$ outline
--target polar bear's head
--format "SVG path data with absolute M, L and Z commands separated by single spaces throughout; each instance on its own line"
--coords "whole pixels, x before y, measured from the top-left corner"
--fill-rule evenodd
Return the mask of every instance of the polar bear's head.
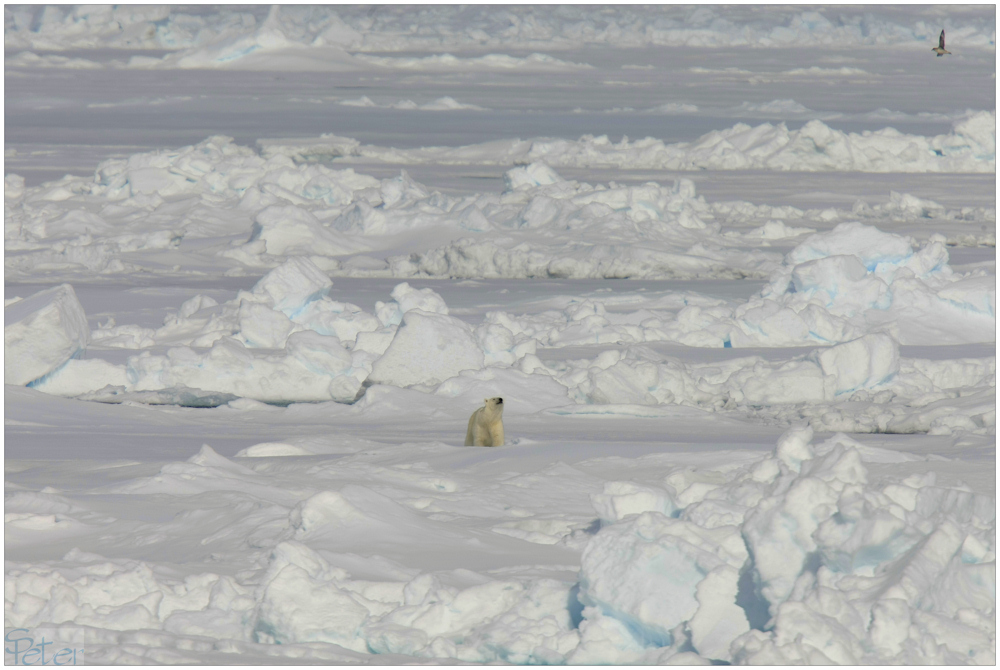
M 501 417 L 503 410 L 503 400 L 501 397 L 485 398 L 484 401 L 484 413 L 491 417 L 494 420 Z

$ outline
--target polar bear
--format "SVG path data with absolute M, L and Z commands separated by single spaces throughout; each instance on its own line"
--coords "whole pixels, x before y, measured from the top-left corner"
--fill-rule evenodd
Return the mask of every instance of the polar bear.
M 484 406 L 477 409 L 470 417 L 464 446 L 484 446 L 491 447 L 504 445 L 504 430 L 502 421 L 503 405 L 503 399 L 498 397 L 484 399 Z

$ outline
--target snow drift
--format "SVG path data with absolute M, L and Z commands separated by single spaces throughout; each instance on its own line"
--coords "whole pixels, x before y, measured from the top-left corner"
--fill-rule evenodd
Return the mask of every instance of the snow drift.
M 563 526 L 551 541 L 582 551 L 576 580 L 493 577 L 467 570 L 426 571 L 396 567 L 381 557 L 363 564 L 345 549 L 364 536 L 386 549 L 402 540 L 412 547 L 455 541 L 436 517 L 359 484 L 318 492 L 288 491 L 277 486 L 278 473 L 256 458 L 233 463 L 206 447 L 187 462 L 166 464 L 157 476 L 124 481 L 111 488 L 120 496 L 157 491 L 162 495 L 244 495 L 236 491 L 255 491 L 257 504 L 238 508 L 236 527 L 254 528 L 250 550 L 261 557 L 260 569 L 231 576 L 203 570 L 181 577 L 136 560 L 107 558 L 73 549 L 60 561 L 8 565 L 8 625 L 28 627 L 55 623 L 160 635 L 162 644 L 179 644 L 193 636 L 226 653 L 246 652 L 262 644 L 300 645 L 321 642 L 346 651 L 465 661 L 557 664 L 698 662 L 859 664 L 888 662 L 993 663 L 996 502 L 962 489 L 937 485 L 933 473 L 895 474 L 921 459 L 868 446 L 841 434 L 816 442 L 811 429 L 795 427 L 781 437 L 774 452 L 714 468 L 673 467 L 656 487 L 613 481 L 590 489 L 600 528 L 591 535 Z M 52 494 L 17 492 L 7 500 L 8 525 L 17 538 L 55 520 L 67 528 L 112 523 Z M 438 497 L 460 489 L 456 481 L 437 479 Z M 392 572 L 396 577 L 358 577 L 358 571 Z M 229 531 L 211 532 L 206 542 L 219 543 Z

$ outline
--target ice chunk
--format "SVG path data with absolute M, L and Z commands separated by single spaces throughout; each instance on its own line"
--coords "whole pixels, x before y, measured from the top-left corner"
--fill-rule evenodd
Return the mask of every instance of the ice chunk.
M 625 623 L 639 642 L 645 646 L 669 646 L 673 640 L 672 630 L 678 625 L 691 619 L 699 609 L 697 586 L 709 572 L 732 561 L 738 567 L 744 558 L 728 553 L 732 543 L 718 543 L 722 536 L 734 534 L 734 528 L 706 531 L 689 522 L 668 518 L 656 512 L 647 512 L 601 529 L 586 546 L 581 559 L 581 601 L 586 605 L 595 606 Z
M 324 642 L 336 644 L 357 651 L 368 651 L 360 630 L 370 615 L 368 609 L 357 602 L 350 593 L 338 588 L 337 581 L 347 579 L 347 573 L 332 567 L 317 553 L 297 542 L 283 542 L 275 548 L 267 571 L 262 580 L 260 604 L 256 612 L 255 630 L 258 641 L 267 643 Z
M 729 565 L 720 565 L 707 574 L 697 585 L 696 595 L 699 605 L 695 614 L 688 623 L 691 633 L 691 643 L 701 656 L 720 661 L 731 662 L 730 645 L 735 639 L 750 629 L 744 610 L 737 603 L 739 572 Z
M 823 373 L 815 363 L 808 361 L 790 361 L 773 370 L 768 370 L 763 366 L 756 366 L 759 372 L 746 380 L 739 389 L 745 401 L 753 405 L 806 402 L 819 403 L 833 398 L 835 385 L 833 379 Z
M 571 663 L 582 665 L 605 663 L 619 664 L 639 662 L 648 645 L 636 638 L 628 624 L 617 618 L 605 614 L 600 607 L 590 606 L 583 609 L 583 620 L 580 624 L 580 643 L 570 657 Z
M 736 329 L 730 332 L 731 344 L 738 347 L 756 344 L 779 346 L 802 342 L 844 343 L 874 332 L 885 332 L 901 344 L 968 343 L 993 340 L 995 333 L 995 287 L 987 278 L 957 276 L 948 265 L 947 249 L 936 240 L 913 252 L 910 239 L 858 223 L 844 223 L 829 231 L 809 237 L 785 257 L 784 264 L 771 275 L 769 284 L 762 292 L 734 310 L 733 319 Z
M 519 358 L 515 352 L 515 339 L 513 333 L 503 325 L 494 323 L 483 323 L 476 330 L 476 336 L 485 354 L 487 364 L 511 365 Z M 530 352 L 534 354 L 534 346 L 529 346 Z M 529 353 L 522 348 L 521 354 Z
M 826 349 L 817 351 L 816 358 L 824 373 L 836 377 L 836 393 L 844 393 L 862 388 L 870 388 L 883 384 L 899 371 L 900 359 L 897 342 L 891 337 L 880 333 L 875 333 Z
M 977 312 L 996 317 L 996 279 L 991 275 L 963 279 L 947 285 L 937 293 L 938 297 L 944 299 L 963 310 Z
M 871 275 L 858 257 L 845 255 L 835 255 L 804 262 L 795 266 L 791 274 L 792 288 L 795 292 L 806 294 L 821 294 L 816 296 L 822 305 L 829 305 L 850 300 L 865 309 L 878 308 L 885 309 L 888 305 L 888 286 L 880 279 Z
M 260 279 L 252 289 L 252 293 L 266 300 L 271 306 L 291 317 L 310 302 L 326 296 L 333 284 L 329 277 L 307 258 L 292 257 Z
M 605 483 L 603 493 L 591 495 L 591 501 L 602 522 L 615 523 L 630 515 L 639 514 L 649 511 L 655 511 L 667 516 L 673 516 L 678 509 L 668 492 L 664 490 L 636 484 L 632 482 L 614 481 Z
M 4 177 L 4 197 L 5 201 L 11 204 L 15 204 L 23 198 L 25 191 L 25 178 L 19 175 L 10 173 Z
M 408 283 L 404 282 L 394 287 L 390 295 L 397 303 L 401 312 L 405 313 L 412 309 L 419 309 L 425 312 L 448 315 L 448 309 L 442 297 L 431 288 L 413 289 Z
M 638 659 L 647 648 L 671 645 L 671 652 L 689 645 L 703 657 L 725 662 L 858 661 L 891 658 L 902 650 L 923 657 L 911 642 L 929 637 L 960 654 L 985 652 L 987 636 L 969 638 L 978 616 L 994 609 L 992 552 L 981 539 L 992 531 L 993 501 L 957 490 L 944 491 L 934 485 L 934 478 L 914 475 L 880 489 L 870 484 L 866 461 L 888 463 L 915 458 L 865 446 L 841 434 L 814 446 L 812 429 L 802 424 L 783 434 L 773 455 L 728 472 L 676 470 L 666 480 L 685 508 L 678 520 L 650 510 L 637 516 L 613 511 L 610 506 L 642 488 L 626 483 L 608 484 L 629 494 L 592 496 L 606 523 L 585 547 L 581 562 L 580 598 L 584 605 L 580 644 L 571 659 Z M 713 480 L 689 499 L 685 481 Z M 930 621 L 941 622 L 941 628 L 923 628 Z M 638 497 L 631 496 L 640 508 L 650 506 Z M 863 593 L 877 593 L 876 598 L 862 601 Z
M 347 374 L 352 366 L 352 356 L 344 347 L 339 339 L 335 337 L 325 336 L 313 331 L 301 331 L 291 335 L 287 341 L 287 349 L 288 353 L 309 369 L 314 371 L 318 374 L 334 377 Z
M 390 326 L 375 331 L 361 332 L 357 335 L 353 349 L 356 352 L 367 352 L 377 357 L 385 353 L 394 338 L 396 331 L 396 327 Z
M 5 384 L 26 385 L 52 372 L 71 358 L 82 352 L 89 340 L 90 332 L 85 313 L 71 285 L 64 284 L 45 290 L 5 307 Z
M 543 162 L 535 162 L 528 165 L 517 167 L 507 171 L 503 176 L 505 193 L 519 189 L 550 185 L 564 180 L 551 168 Z
M 464 371 L 484 368 L 484 355 L 477 342 L 471 327 L 458 319 L 441 314 L 412 309 L 404 314 L 399 328 L 385 353 L 374 364 L 369 379 L 373 382 L 403 387 L 418 384 L 438 384 Z
M 384 326 L 398 325 L 401 321 L 404 313 L 412 309 L 420 309 L 429 313 L 448 314 L 448 309 L 442 297 L 431 288 L 414 289 L 406 281 L 395 286 L 391 293 L 392 301 L 385 303 L 378 301 L 376 305 L 376 316 Z
M 252 446 L 239 451 L 234 455 L 237 457 L 256 458 L 275 457 L 298 456 L 304 456 L 313 455 L 313 452 L 296 445 L 278 442 L 264 442 Z
M 804 234 L 817 232 L 813 228 L 798 228 L 789 226 L 782 221 L 778 220 L 769 220 L 762 226 L 758 228 L 747 232 L 747 236 L 759 237 L 766 240 L 782 240 Z
M 799 425 L 791 428 L 783 433 L 779 439 L 775 451 L 775 456 L 792 471 L 799 472 L 803 462 L 812 459 L 815 453 L 810 443 L 815 433 L 809 425 Z
M 286 351 L 269 353 L 247 348 L 233 337 L 223 337 L 215 342 L 209 352 L 199 353 L 187 347 L 169 349 L 166 356 L 155 356 L 147 352 L 129 358 L 127 372 L 133 391 L 159 391 L 183 386 L 275 403 L 335 400 L 348 403 L 355 399 L 364 377 L 363 370 L 356 376 L 353 370 L 347 370 L 350 356 L 335 339 L 310 332 L 292 334 Z
M 381 324 L 376 317 L 349 303 L 342 303 L 326 299 L 321 299 L 310 302 L 293 316 L 292 320 L 297 326 L 323 334 L 336 337 L 346 344 L 355 341 L 360 335 L 379 331 Z
M 89 359 L 81 360 L 71 359 L 55 371 L 31 385 L 35 388 L 48 394 L 70 397 L 80 396 L 103 388 L 108 385 L 117 386 L 125 386 L 127 382 L 125 365 L 117 365 L 98 359 Z
M 262 210 L 256 215 L 248 244 L 260 240 L 266 244 L 266 253 L 277 256 L 290 255 L 311 255 L 340 256 L 367 250 L 368 246 L 341 233 L 323 226 L 309 210 L 291 205 L 287 206 L 273 205 Z
M 262 348 L 284 348 L 288 336 L 295 328 L 295 324 L 283 313 L 260 303 L 242 300 L 240 304 L 238 316 L 240 334 L 245 340 L 248 346 Z
M 907 238 L 899 235 L 884 232 L 875 227 L 856 222 L 839 224 L 831 231 L 817 234 L 808 238 L 787 255 L 786 264 L 793 265 L 831 256 L 853 256 L 858 258 L 867 270 L 873 270 L 879 263 L 898 263 L 909 257 L 912 253 L 911 241 Z
M 239 399 L 234 394 L 187 387 L 182 385 L 164 389 L 145 391 L 127 391 L 128 384 L 104 386 L 93 392 L 80 394 L 79 399 L 110 404 L 118 404 L 130 402 L 152 405 L 176 405 L 185 407 L 210 408 L 228 404 Z

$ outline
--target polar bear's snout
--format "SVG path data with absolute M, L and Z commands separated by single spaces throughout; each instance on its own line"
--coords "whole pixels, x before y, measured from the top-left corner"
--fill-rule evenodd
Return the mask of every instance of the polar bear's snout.
M 499 397 L 496 398 L 497 404 L 503 404 L 503 399 Z

